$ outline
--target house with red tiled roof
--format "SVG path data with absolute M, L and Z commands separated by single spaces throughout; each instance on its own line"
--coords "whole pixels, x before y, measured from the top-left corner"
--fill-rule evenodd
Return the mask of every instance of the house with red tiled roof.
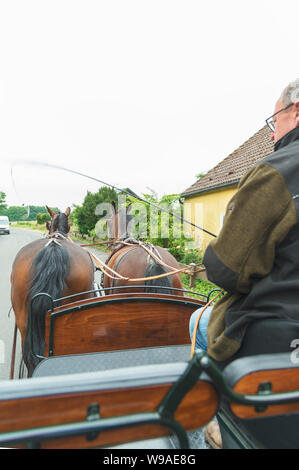
M 184 199 L 184 216 L 195 224 L 217 235 L 222 227 L 223 219 L 226 209 L 228 203 L 237 190 L 238 183 L 243 175 L 258 162 L 274 151 L 274 145 L 270 138 L 271 134 L 269 127 L 265 126 L 256 133 L 238 148 L 203 176 L 196 181 L 181 194 Z M 210 235 L 204 233 L 198 229 L 191 227 L 187 233 L 195 239 L 195 246 L 204 250 L 211 239 Z

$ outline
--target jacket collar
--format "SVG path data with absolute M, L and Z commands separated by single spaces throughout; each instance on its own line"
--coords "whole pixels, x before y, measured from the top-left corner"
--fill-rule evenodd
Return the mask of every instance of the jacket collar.
M 274 147 L 275 151 L 297 140 L 299 140 L 299 127 L 296 127 L 289 132 L 278 141 L 276 142 Z

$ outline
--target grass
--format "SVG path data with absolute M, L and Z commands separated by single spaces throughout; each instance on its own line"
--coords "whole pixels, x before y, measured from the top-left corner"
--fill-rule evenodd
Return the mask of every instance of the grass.
M 34 230 L 42 232 L 47 232 L 46 226 L 44 225 L 38 225 L 36 221 L 19 221 L 17 222 L 12 224 L 12 227 L 15 228 L 22 228 Z
M 186 290 L 193 291 L 199 293 L 203 295 L 208 296 L 210 292 L 214 289 L 219 289 L 219 287 L 212 283 L 208 281 L 200 279 L 195 279 L 194 283 L 194 287 L 190 288 L 189 285 L 189 276 L 185 274 L 182 274 L 182 278 L 183 286 Z M 188 293 L 188 296 L 196 298 L 198 298 L 198 296 Z M 221 296 L 215 301 L 217 302 Z M 217 292 L 215 292 L 216 296 Z
M 96 236 L 95 238 L 83 236 L 78 232 L 78 230 L 76 226 L 71 226 L 70 235 L 72 239 L 73 240 L 77 241 L 83 244 L 89 244 L 102 242 Z M 92 247 L 94 248 L 104 252 L 108 253 L 106 246 L 107 245 L 99 245 Z
M 19 221 L 11 225 L 15 228 L 20 228 L 33 230 L 38 231 L 42 233 L 47 233 L 48 231 L 45 224 L 40 225 L 35 221 Z M 70 235 L 72 239 L 73 240 L 77 241 L 83 244 L 94 243 L 96 243 L 101 241 L 97 239 L 95 240 L 90 237 L 83 237 L 83 236 L 79 234 L 78 229 L 75 225 L 72 225 L 70 231 Z M 96 249 L 106 252 L 106 246 L 104 245 L 102 246 L 95 246 Z

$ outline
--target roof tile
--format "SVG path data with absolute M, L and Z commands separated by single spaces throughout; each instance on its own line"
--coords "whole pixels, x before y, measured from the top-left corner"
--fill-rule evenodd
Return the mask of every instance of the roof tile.
M 208 172 L 206 175 L 199 179 L 183 192 L 182 196 L 192 195 L 203 191 L 215 189 L 223 185 L 237 183 L 244 174 L 258 161 L 266 157 L 274 151 L 274 143 L 270 140 L 271 133 L 270 129 L 266 125 L 256 133 L 238 148 Z

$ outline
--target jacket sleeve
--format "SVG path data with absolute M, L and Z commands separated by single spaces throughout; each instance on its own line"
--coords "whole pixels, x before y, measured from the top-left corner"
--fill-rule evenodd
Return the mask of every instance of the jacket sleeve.
M 222 229 L 218 237 L 209 244 L 205 253 L 203 262 L 207 270 L 208 279 L 230 293 L 248 293 L 254 281 L 265 276 L 270 272 L 274 262 L 275 248 L 285 237 L 289 231 L 297 222 L 296 210 L 294 202 L 281 173 L 266 163 L 260 163 L 251 170 L 241 179 L 237 192 L 228 204 Z

